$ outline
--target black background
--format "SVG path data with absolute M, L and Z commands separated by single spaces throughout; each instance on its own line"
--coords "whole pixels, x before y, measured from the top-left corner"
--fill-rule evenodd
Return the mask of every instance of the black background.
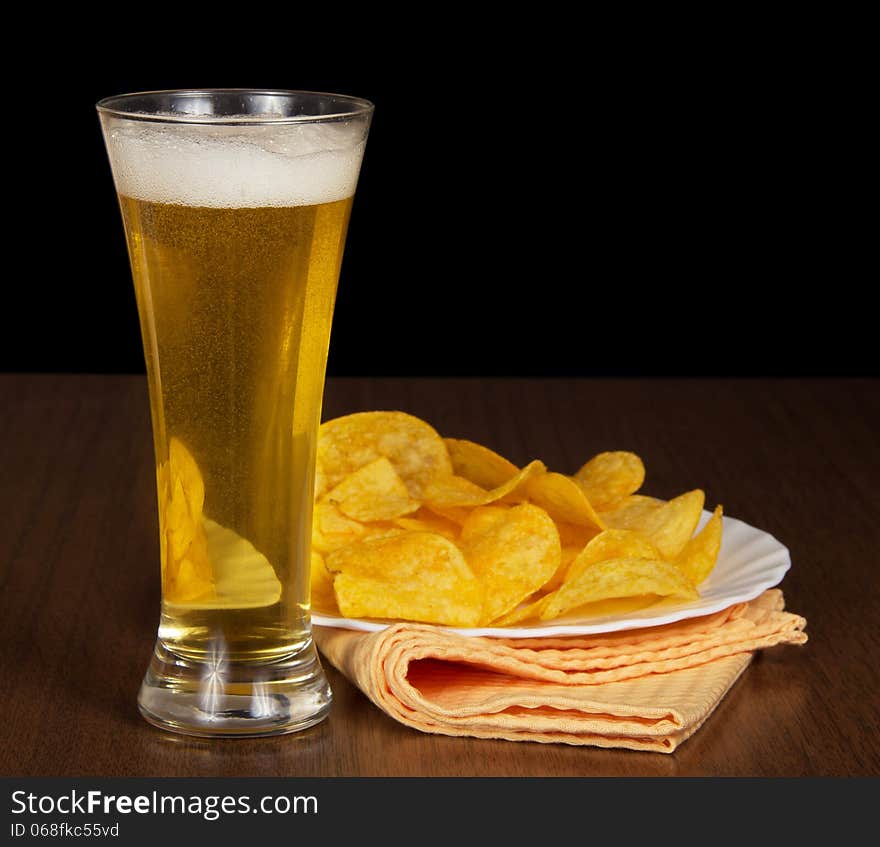
M 329 373 L 339 375 L 697 375 L 874 375 L 873 310 L 864 306 L 863 288 L 875 276 L 856 259 L 868 236 L 867 218 L 854 214 L 844 192 L 859 178 L 852 156 L 859 140 L 829 71 L 833 63 L 814 42 L 803 46 L 789 28 L 758 26 L 729 31 L 715 23 L 684 31 L 675 20 L 606 23 L 522 19 L 514 29 L 457 20 L 399 18 L 341 29 L 341 19 L 297 29 L 268 20 L 231 27 L 224 42 L 196 37 L 181 24 L 169 34 L 155 21 L 136 39 L 107 32 L 41 46 L 42 70 L 56 90 L 29 94 L 40 107 L 21 113 L 8 180 L 14 196 L 0 368 L 9 371 L 137 372 L 143 369 L 138 323 L 120 219 L 94 105 L 99 98 L 126 91 L 181 87 L 268 87 L 339 91 L 372 99 L 376 110 L 350 227 L 332 339 Z

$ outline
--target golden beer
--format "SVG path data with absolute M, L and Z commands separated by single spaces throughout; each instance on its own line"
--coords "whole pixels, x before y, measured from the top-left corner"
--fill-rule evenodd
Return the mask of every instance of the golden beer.
M 262 734 L 288 731 L 312 724 L 325 714 L 331 698 L 311 640 L 308 603 L 312 496 L 317 433 L 337 281 L 368 120 L 242 122 L 207 119 L 194 124 L 102 116 L 128 244 L 147 365 L 156 462 L 163 605 L 155 654 L 141 691 L 140 706 L 147 720 L 164 727 L 197 734 Z
M 253 607 L 260 597 L 235 597 L 236 586 L 246 595 L 249 585 L 235 581 L 224 595 L 218 594 L 222 551 L 203 559 L 204 569 L 181 581 L 181 559 L 163 537 L 163 610 L 159 636 L 174 653 L 198 659 L 222 649 L 230 661 L 266 660 L 298 650 L 309 637 L 305 622 L 308 570 L 296 563 L 308 561 L 315 443 L 334 300 L 351 199 L 299 207 L 209 208 L 143 201 L 121 196 L 140 314 L 155 348 L 148 360 L 158 468 L 168 461 L 171 438 L 183 445 L 205 489 L 202 516 L 247 541 L 263 558 L 239 565 L 241 569 L 259 569 L 266 605 Z M 159 513 L 165 525 L 174 494 L 159 472 Z M 230 575 L 241 581 L 247 574 Z

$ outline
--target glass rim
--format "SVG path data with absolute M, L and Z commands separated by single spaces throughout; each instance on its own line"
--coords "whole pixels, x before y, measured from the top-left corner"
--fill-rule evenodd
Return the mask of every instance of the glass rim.
M 296 124 L 347 120 L 371 114 L 375 107 L 371 101 L 355 96 L 329 92 L 293 89 L 216 88 L 190 89 L 184 88 L 130 92 L 103 98 L 96 103 L 96 109 L 101 114 L 129 120 L 174 124 L 225 125 Z M 348 111 L 333 112 L 315 115 L 250 115 L 210 116 L 195 114 L 152 113 L 141 111 L 127 111 L 123 106 L 133 99 L 163 95 L 210 96 L 220 94 L 244 94 L 282 97 L 305 96 L 316 98 L 329 98 L 347 103 L 353 107 Z

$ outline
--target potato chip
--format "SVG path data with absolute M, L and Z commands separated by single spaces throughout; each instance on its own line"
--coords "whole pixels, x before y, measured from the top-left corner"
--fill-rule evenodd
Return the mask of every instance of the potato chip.
M 593 526 L 576 526 L 560 520 L 555 520 L 563 547 L 575 547 L 579 550 L 583 548 L 589 541 L 602 531 L 600 528 Z
M 664 503 L 659 504 L 643 501 L 628 504 L 619 510 L 603 513 L 603 517 L 609 527 L 634 530 L 649 539 L 659 552 L 663 559 L 671 561 L 677 557 L 693 534 L 701 515 L 705 497 L 703 490 L 696 489 Z
M 166 571 L 163 598 L 166 603 L 191 606 L 214 598 L 216 574 L 210 558 L 206 530 L 205 521 L 201 519 L 194 527 L 193 536 L 185 552 L 176 560 L 169 554 L 167 558 L 173 564 Z
M 203 524 L 206 539 L 207 553 L 213 572 L 214 589 L 210 596 L 202 596 L 196 601 L 190 600 L 185 605 L 192 609 L 241 609 L 271 606 L 281 600 L 282 586 L 271 562 L 248 540 L 229 528 L 205 518 Z
M 574 577 L 587 566 L 603 560 L 622 558 L 633 558 L 656 559 L 660 557 L 658 551 L 648 539 L 636 532 L 630 530 L 610 529 L 602 532 L 592 539 L 579 553 L 573 563 L 568 578 Z
M 492 489 L 501 486 L 518 473 L 520 469 L 505 458 L 484 446 L 468 440 L 445 438 L 445 442 L 449 451 L 454 474 L 465 478 L 484 489 Z
M 569 477 L 558 473 L 546 472 L 534 476 L 528 483 L 526 490 L 531 501 L 545 510 L 554 519 L 574 525 L 601 529 L 606 525 L 594 509 L 581 487 Z
M 468 518 L 462 526 L 460 542 L 465 544 L 491 530 L 495 525 L 509 517 L 510 510 L 508 506 L 498 505 L 486 505 L 470 510 Z
M 415 513 L 409 516 L 398 518 L 393 521 L 394 524 L 406 530 L 413 531 L 432 532 L 454 541 L 459 537 L 461 530 L 461 524 L 432 512 L 428 509 L 422 508 Z
M 657 595 L 651 594 L 602 600 L 584 604 L 577 609 L 578 618 L 603 617 L 616 617 L 646 608 L 657 603 L 659 599 Z M 508 626 L 528 620 L 540 618 L 541 613 L 553 600 L 555 594 L 547 594 L 534 601 L 521 606 L 494 622 L 496 626 Z
M 165 521 L 168 544 L 171 561 L 178 562 L 185 556 L 193 541 L 201 521 L 201 514 L 193 514 L 180 478 L 172 475 L 169 494 L 165 504 Z
M 459 543 L 472 570 L 485 587 L 485 597 L 481 623 L 488 623 L 508 612 L 546 583 L 559 567 L 561 551 L 557 529 L 547 513 L 533 504 L 522 504 L 508 508 L 494 507 L 476 509 L 463 527 Z
M 406 487 L 389 460 L 383 456 L 363 466 L 345 478 L 323 496 L 322 501 L 334 503 L 343 515 L 361 522 L 367 522 L 381 520 L 391 520 L 416 511 L 420 506 L 419 502 L 411 498 Z
M 613 617 L 617 617 L 655 605 L 664 600 L 654 594 L 646 594 L 601 600 L 581 605 L 577 610 L 578 618 Z
M 541 587 L 541 591 L 548 592 L 554 590 L 560 586 L 564 580 L 572 564 L 581 552 L 582 548 L 578 547 L 571 547 L 563 546 L 561 550 L 560 564 L 553 576 Z
M 528 601 L 495 620 L 492 626 L 503 627 L 510 626 L 521 622 L 527 620 L 540 617 L 542 611 L 551 601 L 554 595 L 550 593 L 541 596 L 534 600 Z
M 195 459 L 183 443 L 177 437 L 171 437 L 169 445 L 169 458 L 159 473 L 159 478 L 166 486 L 164 490 L 160 488 L 160 497 L 164 497 L 165 522 L 170 555 L 173 561 L 180 562 L 186 554 L 198 531 L 202 520 L 205 492 L 204 481 Z
M 319 553 L 326 554 L 359 540 L 366 532 L 367 528 L 361 523 L 345 516 L 334 503 L 325 502 L 315 504 L 313 512 L 312 535 L 312 547 Z
M 172 437 L 169 444 L 169 459 L 157 468 L 157 480 L 161 542 L 163 597 L 169 603 L 185 604 L 212 598 L 214 592 L 214 575 L 209 555 L 203 512 L 205 488 L 201 472 L 192 454 L 178 438 Z
M 435 478 L 428 484 L 423 492 L 423 500 L 428 507 L 452 508 L 465 507 L 469 508 L 475 505 L 481 505 L 488 501 L 491 496 L 489 491 L 463 477 L 452 474 Z
M 700 595 L 678 567 L 667 562 L 640 558 L 615 558 L 592 563 L 573 576 L 571 572 L 562 586 L 550 595 L 539 616 L 543 620 L 553 619 L 570 610 L 595 601 L 643 595 L 673 596 L 686 600 L 695 599 Z
M 463 507 L 446 507 L 425 503 L 423 509 L 433 514 L 458 525 L 459 529 L 466 521 L 470 515 L 471 509 Z
M 551 577 L 540 589 L 536 594 L 529 598 L 524 603 L 495 621 L 493 625 L 502 626 L 507 626 L 527 619 L 536 617 L 549 601 L 549 594 L 554 591 L 565 581 L 572 565 L 582 552 L 583 546 L 569 547 L 563 546 L 561 552 L 560 563 L 557 569 Z
M 585 464 L 575 473 L 574 478 L 583 489 L 587 497 L 596 509 L 606 509 L 638 491 L 645 479 L 645 470 L 643 462 L 638 455 L 625 451 L 612 451 L 597 454 Z
M 311 605 L 312 611 L 338 615 L 339 611 L 333 586 L 333 579 L 326 567 L 323 557 L 315 551 L 311 551 L 310 584 Z
M 316 498 L 321 496 L 357 470 L 383 456 L 389 459 L 413 498 L 420 499 L 423 489 L 435 476 L 448 476 L 452 474 L 452 466 L 447 447 L 437 432 L 427 423 L 409 414 L 393 411 L 357 413 L 322 423 L 319 432 L 317 456 Z
M 566 582 L 575 579 L 587 567 L 595 563 L 606 559 L 631 557 L 652 559 L 659 557 L 656 549 L 644 538 L 633 532 L 625 530 L 607 530 L 598 534 L 584 548 L 572 547 L 563 547 L 560 566 L 554 575 L 541 589 L 545 592 L 553 592 Z M 509 619 L 505 616 L 505 624 L 519 621 L 538 616 L 550 602 L 548 594 L 529 604 L 528 614 L 523 608 L 514 611 Z
M 194 458 L 182 441 L 175 437 L 171 437 L 169 445 L 169 469 L 172 486 L 179 481 L 186 496 L 191 515 L 195 518 L 202 516 L 205 497 L 205 488 L 201 472 Z
M 488 491 L 461 476 L 436 477 L 428 483 L 423 493 L 424 502 L 431 507 L 473 507 L 482 506 L 501 501 L 508 503 L 525 500 L 527 496 L 527 485 L 532 478 L 545 472 L 546 468 L 542 462 L 535 460 L 524 467 L 505 483 Z
M 714 567 L 720 551 L 722 536 L 722 506 L 718 505 L 711 517 L 697 535 L 690 539 L 674 561 L 694 585 L 698 585 L 706 579 Z
M 649 496 L 635 494 L 627 497 L 615 504 L 612 508 L 600 510 L 604 516 L 610 512 L 616 514 L 622 521 L 623 519 L 636 520 L 641 516 L 649 513 L 663 505 L 666 501 L 661 499 Z
M 333 575 L 334 590 L 340 610 L 344 616 L 401 619 L 464 627 L 476 625 L 480 619 L 483 602 L 483 588 L 456 545 L 439 535 L 419 532 L 405 532 L 398 536 L 353 543 L 326 556 L 326 566 Z
M 313 513 L 312 546 L 318 553 L 326 554 L 352 543 L 373 538 L 386 537 L 403 533 L 403 529 L 389 522 L 378 521 L 367 524 L 356 521 L 344 515 L 334 503 L 322 502 L 315 504 Z

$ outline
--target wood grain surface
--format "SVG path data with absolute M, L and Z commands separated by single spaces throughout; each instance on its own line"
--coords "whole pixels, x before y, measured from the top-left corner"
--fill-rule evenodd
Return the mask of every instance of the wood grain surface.
M 810 641 L 804 648 L 778 647 L 759 655 L 703 728 L 672 755 L 431 736 L 408 729 L 389 719 L 331 668 L 328 672 L 336 700 L 329 720 L 299 735 L 254 740 L 204 741 L 167 734 L 148 726 L 137 713 L 136 694 L 154 642 L 158 615 L 159 583 L 155 482 L 145 379 L 136 376 L 0 375 L 0 668 L 0 774 L 8 776 L 370 776 L 620 776 L 880 775 L 880 448 L 880 382 L 868 380 L 332 380 L 326 389 L 325 418 L 366 409 L 401 409 L 426 418 L 444 434 L 481 441 L 521 464 L 538 456 L 554 469 L 570 472 L 600 449 L 632 449 L 643 457 L 649 472 L 644 491 L 665 498 L 697 486 L 707 490 L 707 504 L 724 503 L 726 513 L 770 532 L 791 548 L 793 566 L 782 584 L 789 609 L 807 617 Z

